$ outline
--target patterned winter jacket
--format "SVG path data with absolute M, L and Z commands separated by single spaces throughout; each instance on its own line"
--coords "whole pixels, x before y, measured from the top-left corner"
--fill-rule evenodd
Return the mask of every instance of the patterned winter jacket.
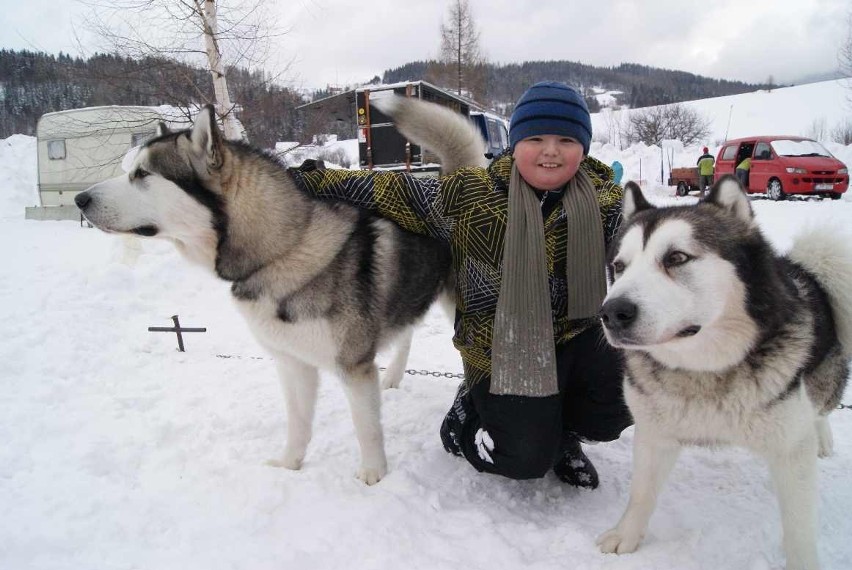
M 513 157 L 506 153 L 487 168 L 463 168 L 452 174 L 438 178 L 416 178 L 405 173 L 338 170 L 291 171 L 294 181 L 304 190 L 317 197 L 343 201 L 365 208 L 394 221 L 407 230 L 443 240 L 451 246 L 456 282 L 457 313 L 453 343 L 461 353 L 467 382 L 475 382 L 490 376 L 492 332 L 501 282 L 502 258 L 508 211 L 507 195 Z M 566 214 L 561 205 L 551 210 L 544 220 L 546 250 L 555 343 L 564 343 L 590 326 L 595 320 L 570 321 L 567 317 L 566 252 Z M 606 243 L 610 242 L 620 224 L 622 188 L 612 182 L 612 169 L 597 160 L 587 156 L 580 166 L 591 178 L 597 190 Z

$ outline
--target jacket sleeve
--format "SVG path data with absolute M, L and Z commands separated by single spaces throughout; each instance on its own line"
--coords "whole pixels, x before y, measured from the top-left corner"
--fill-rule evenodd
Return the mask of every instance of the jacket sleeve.
M 621 186 L 613 182 L 611 168 L 592 157 L 586 157 L 581 166 L 590 176 L 597 191 L 606 246 L 608 246 L 617 233 L 622 221 L 622 212 L 621 205 L 623 197 L 623 190 Z
M 618 185 L 608 181 L 600 191 L 600 199 L 605 243 L 607 247 L 616 235 L 620 227 L 622 220 L 622 207 L 623 189 Z
M 452 194 L 462 187 L 464 175 L 462 171 L 443 177 L 414 177 L 407 173 L 387 171 L 362 171 L 327 169 L 304 171 L 292 168 L 289 172 L 298 187 L 307 193 L 321 200 L 342 202 L 368 210 L 382 217 L 392 220 L 406 230 L 448 241 L 453 219 L 445 205 Z

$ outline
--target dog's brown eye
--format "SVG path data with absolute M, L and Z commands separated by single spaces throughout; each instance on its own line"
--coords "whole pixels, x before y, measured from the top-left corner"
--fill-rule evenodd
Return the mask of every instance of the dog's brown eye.
M 134 178 L 142 179 L 146 177 L 150 174 L 149 172 L 141 168 L 137 168 L 137 169 L 134 173 Z
M 664 260 L 665 267 L 674 267 L 682 265 L 689 261 L 691 259 L 689 255 L 679 251 L 674 251 L 667 254 Z
M 612 265 L 612 269 L 614 273 L 621 273 L 624 271 L 625 267 L 624 263 L 620 261 L 615 261 Z

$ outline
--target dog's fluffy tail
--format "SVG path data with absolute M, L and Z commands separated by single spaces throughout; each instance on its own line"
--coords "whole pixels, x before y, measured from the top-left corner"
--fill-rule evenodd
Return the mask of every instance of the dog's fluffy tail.
M 396 127 L 405 137 L 416 144 L 433 152 L 439 156 L 443 174 L 451 173 L 459 168 L 470 166 L 486 166 L 485 144 L 478 128 L 467 118 L 443 106 L 413 98 L 394 95 L 371 100 L 371 104 L 393 119 Z
M 852 246 L 848 235 L 844 237 L 844 231 L 838 228 L 826 227 L 813 227 L 797 236 L 788 257 L 802 266 L 814 275 L 828 295 L 832 309 L 839 341 L 846 355 L 852 357 Z

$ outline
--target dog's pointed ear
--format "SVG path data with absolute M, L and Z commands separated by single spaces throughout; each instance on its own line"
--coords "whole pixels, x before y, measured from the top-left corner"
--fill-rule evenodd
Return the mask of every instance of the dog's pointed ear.
M 156 129 L 156 136 L 159 137 L 166 135 L 170 133 L 170 131 L 164 122 L 159 122 Z
M 638 184 L 632 181 L 628 181 L 624 187 L 624 196 L 622 202 L 622 216 L 625 221 L 629 220 L 632 216 L 641 211 L 654 208 L 645 198 Z
M 748 197 L 737 178 L 731 175 L 725 175 L 720 178 L 712 187 L 704 202 L 712 204 L 729 211 L 735 216 L 748 223 L 754 223 L 754 214 Z
M 221 133 L 219 131 L 216 122 L 214 109 L 212 105 L 205 105 L 198 114 L 191 130 L 190 137 L 194 148 L 197 153 L 206 155 L 208 166 L 213 169 L 217 169 L 221 167 L 223 146 Z

